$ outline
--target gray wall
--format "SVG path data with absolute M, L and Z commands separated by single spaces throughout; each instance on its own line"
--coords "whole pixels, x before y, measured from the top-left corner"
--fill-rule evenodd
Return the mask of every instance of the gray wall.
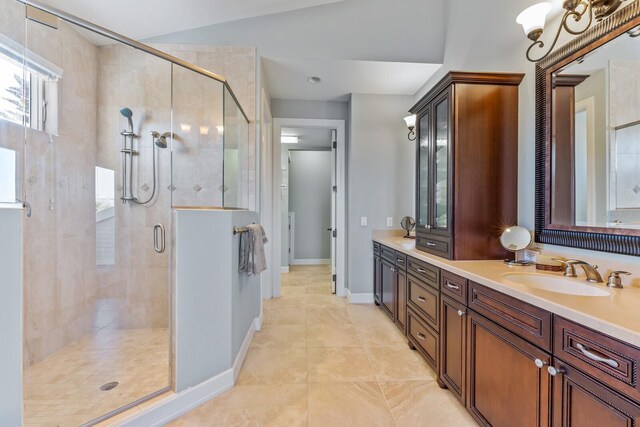
M 175 212 L 176 266 L 175 326 L 173 330 L 175 343 L 175 383 L 177 392 L 183 391 L 231 368 L 246 335 L 254 319 L 260 316 L 260 286 L 259 277 L 239 276 L 238 269 L 239 236 L 232 235 L 233 226 L 243 226 L 257 221 L 257 214 L 249 211 L 230 211 L 181 210 Z
M 348 159 L 349 204 L 348 209 L 348 287 L 352 293 L 372 293 L 372 229 L 400 229 L 399 222 L 403 216 L 415 216 L 414 202 L 415 196 L 415 144 L 407 139 L 407 129 L 403 119 L 413 102 L 413 97 L 406 96 L 369 95 L 353 94 L 351 98 L 351 126 Z M 368 217 L 368 226 L 364 227 L 359 224 L 362 216 Z M 386 226 L 386 217 L 393 217 L 394 224 L 391 228 Z
M 331 225 L 331 151 L 300 151 L 290 150 L 291 162 L 289 166 L 289 211 L 295 213 L 295 225 L 294 260 L 307 260 L 330 259 L 330 234 L 327 230 Z
M 22 422 L 22 327 L 22 238 L 23 213 L 22 209 L 0 209 L 0 266 L 2 290 L 2 298 L 0 298 L 0 338 L 3 348 L 0 352 L 0 425 L 5 426 L 20 426 Z
M 304 101 L 294 100 L 272 99 L 271 104 L 271 111 L 274 118 L 302 118 L 315 119 L 338 120 L 348 120 L 349 107 L 347 102 L 333 101 Z

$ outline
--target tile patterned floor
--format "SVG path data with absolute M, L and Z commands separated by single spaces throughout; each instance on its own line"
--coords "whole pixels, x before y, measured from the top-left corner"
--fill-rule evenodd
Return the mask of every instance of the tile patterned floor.
M 86 337 L 66 347 L 39 363 L 27 369 L 25 375 L 25 426 L 59 427 L 68 426 L 78 426 L 168 386 L 169 382 L 169 338 L 167 329 L 109 329 Z M 101 385 L 115 380 L 120 383 L 115 389 L 104 392 L 99 390 Z M 145 403 L 127 413 L 145 408 Z
M 283 274 L 282 298 L 265 301 L 262 330 L 256 334 L 241 371 L 235 388 L 197 408 L 170 424 L 174 427 L 193 426 L 349 426 L 412 426 L 476 426 L 474 422 L 451 393 L 438 387 L 435 374 L 416 352 L 410 350 L 402 334 L 380 309 L 372 305 L 350 305 L 343 299 L 330 295 L 330 275 L 326 266 L 310 267 L 292 267 L 290 274 Z

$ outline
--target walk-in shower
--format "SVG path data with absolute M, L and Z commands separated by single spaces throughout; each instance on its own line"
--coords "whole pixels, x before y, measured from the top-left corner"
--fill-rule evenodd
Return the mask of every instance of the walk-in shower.
M 200 64 L 196 66 L 177 57 L 183 53 L 173 45 L 147 46 L 32 0 L 0 0 L 0 173 L 0 195 L 0 204 L 22 200 L 31 206 L 32 217 L 23 219 L 23 299 L 24 425 L 75 426 L 93 422 L 171 390 L 173 384 L 171 339 L 175 251 L 172 220 L 175 209 L 186 207 L 220 208 L 225 207 L 254 208 L 255 199 L 255 144 L 251 141 L 249 117 L 254 118 L 255 58 L 238 48 L 192 47 L 201 50 L 187 56 Z M 240 98 L 251 114 L 248 118 L 226 80 L 206 68 L 234 72 Z M 242 63 L 253 67 L 240 74 Z

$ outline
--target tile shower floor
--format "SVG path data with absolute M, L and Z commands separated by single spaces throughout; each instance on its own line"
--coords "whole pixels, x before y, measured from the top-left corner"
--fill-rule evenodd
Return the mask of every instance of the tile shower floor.
M 235 388 L 200 406 L 172 423 L 172 427 L 191 426 L 367 426 L 476 426 L 474 422 L 451 393 L 438 387 L 435 374 L 416 352 L 409 350 L 405 338 L 380 309 L 372 305 L 350 305 L 343 299 L 330 294 L 330 273 L 326 266 L 292 267 L 290 274 L 283 274 L 282 297 L 264 302 L 263 327 L 255 336 L 241 371 Z
M 78 426 L 161 389 L 169 385 L 169 338 L 167 329 L 105 329 L 84 338 L 66 347 L 44 360 L 27 369 L 25 376 L 25 405 L 24 420 L 26 426 Z M 100 386 L 111 381 L 118 381 L 120 385 L 109 391 L 101 391 Z

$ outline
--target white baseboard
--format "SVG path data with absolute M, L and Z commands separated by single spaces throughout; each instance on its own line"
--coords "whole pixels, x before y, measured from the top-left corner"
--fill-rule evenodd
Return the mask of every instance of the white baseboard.
M 285 266 L 287 267 L 281 267 L 281 273 L 289 273 L 289 266 Z
M 261 328 L 261 318 L 255 318 L 249 329 L 238 354 L 231 368 L 204 382 L 161 400 L 155 405 L 122 421 L 121 427 L 135 427 L 162 426 L 228 390 L 234 387 L 235 381 L 242 365 L 256 330 Z
M 292 260 L 291 265 L 328 265 L 331 263 L 330 259 L 296 259 Z
M 237 379 L 241 368 L 256 330 L 260 330 L 259 329 L 260 318 L 255 318 L 245 337 L 245 338 L 233 364 L 233 373 L 234 385 Z
M 374 304 L 374 297 L 373 293 L 353 293 L 349 290 L 347 290 L 347 297 L 350 304 Z

